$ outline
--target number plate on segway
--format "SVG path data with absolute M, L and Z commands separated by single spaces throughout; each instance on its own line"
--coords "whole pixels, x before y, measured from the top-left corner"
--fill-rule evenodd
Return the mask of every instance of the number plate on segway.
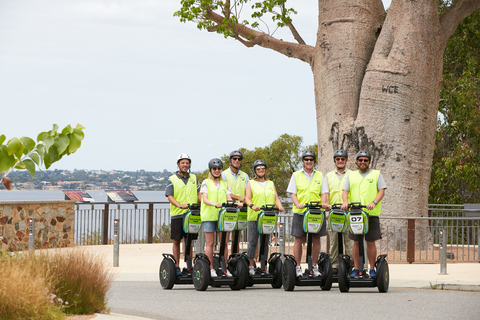
M 361 214 L 349 215 L 349 219 L 350 229 L 352 233 L 356 235 L 365 234 L 368 232 L 368 218 L 365 213 L 362 212 Z

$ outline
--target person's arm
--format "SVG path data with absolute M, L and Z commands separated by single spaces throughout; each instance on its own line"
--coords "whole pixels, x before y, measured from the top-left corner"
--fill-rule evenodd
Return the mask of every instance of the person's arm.
M 171 204 L 175 206 L 176 207 L 183 209 L 188 209 L 188 205 L 186 204 L 180 204 L 174 197 L 170 195 L 170 196 L 167 197 L 167 198 Z
M 331 205 L 329 205 L 329 193 L 323 193 L 321 196 L 322 206 L 324 209 L 331 210 Z
M 374 200 L 365 207 L 370 210 L 374 209 L 374 208 L 378 203 L 379 202 L 383 199 L 385 193 L 385 189 L 380 189 L 377 194 Z
M 291 196 L 292 201 L 297 208 L 299 209 L 303 209 L 305 206 L 305 204 L 300 204 L 299 202 L 296 194 L 292 193 Z
M 275 197 L 275 204 L 281 213 L 282 212 L 285 210 L 283 206 L 282 205 L 277 193 L 276 188 L 274 185 Z
M 209 200 L 208 199 L 208 193 L 202 193 L 203 201 L 206 205 L 213 206 L 216 208 L 220 208 L 222 207 L 222 203 L 216 203 Z M 228 196 L 227 194 L 227 198 L 228 200 Z
M 341 208 L 344 211 L 348 211 L 348 201 L 349 191 L 347 190 L 343 190 L 342 193 L 342 200 L 343 202 Z

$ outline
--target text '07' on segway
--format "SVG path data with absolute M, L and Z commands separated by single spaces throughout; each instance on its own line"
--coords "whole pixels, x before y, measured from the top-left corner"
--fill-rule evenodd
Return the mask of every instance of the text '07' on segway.
M 313 271 L 312 248 L 313 235 L 319 233 L 323 225 L 325 218 L 325 212 L 321 207 L 320 203 L 317 201 L 304 205 L 308 209 L 304 214 L 303 223 L 303 227 L 307 240 L 307 252 L 306 261 L 308 266 L 304 273 L 299 277 L 297 277 L 295 269 L 297 264 L 294 255 L 285 255 L 285 259 L 283 267 L 283 286 L 285 291 L 292 291 L 296 285 L 299 286 L 319 286 L 323 290 L 330 290 L 332 286 L 332 266 L 329 258 L 329 254 L 321 252 L 318 260 L 316 263 L 320 272 L 320 276 L 315 276 Z
M 254 264 L 254 274 L 249 276 L 249 281 L 248 285 L 259 284 L 270 284 L 274 288 L 280 288 L 282 285 L 282 266 L 281 253 L 272 253 L 267 262 L 268 253 L 268 249 L 265 253 L 265 245 L 268 239 L 275 230 L 277 226 L 278 216 L 276 212 L 279 209 L 274 205 L 266 205 L 261 208 L 262 212 L 258 215 L 257 222 L 257 229 L 260 236 L 259 247 L 259 254 L 260 266 L 258 267 Z
M 191 244 L 193 236 L 199 232 L 201 225 L 200 208 L 200 204 L 188 204 L 188 211 L 184 217 L 183 230 L 187 235 L 185 250 L 185 260 L 186 266 L 180 275 L 176 276 L 176 262 L 174 256 L 170 254 L 163 253 L 164 258 L 160 265 L 159 273 L 160 283 L 163 289 L 171 289 L 176 284 L 193 284 L 192 271 L 192 263 L 190 254 L 191 250 Z
M 338 257 L 340 257 L 344 254 L 343 243 L 343 239 L 344 233 L 348 230 L 348 226 L 349 226 L 347 217 L 348 217 L 347 213 L 341 209 L 341 204 L 337 203 L 332 205 L 332 208 L 328 216 L 328 228 L 333 232 L 337 232 L 338 253 Z M 334 284 L 338 282 L 338 273 L 333 275 L 332 279 Z
M 340 292 L 348 292 L 351 287 L 378 287 L 379 292 L 387 292 L 389 285 L 389 277 L 388 264 L 386 260 L 386 254 L 380 255 L 377 258 L 374 267 L 377 277 L 370 277 L 366 269 L 364 270 L 365 261 L 364 250 L 364 236 L 368 231 L 368 214 L 362 210 L 367 207 L 358 203 L 349 203 L 348 221 L 351 234 L 360 235 L 359 244 L 359 275 L 353 278 L 349 276 L 353 267 L 353 263 L 348 255 L 339 256 L 338 281 Z
M 219 287 L 223 285 L 227 285 L 233 290 L 238 290 L 245 288 L 246 272 L 248 272 L 243 259 L 241 259 L 241 254 L 236 253 L 229 256 L 228 264 L 224 255 L 227 233 L 234 231 L 237 225 L 238 215 L 238 211 L 235 202 L 223 203 L 223 209 L 219 212 L 218 227 L 221 232 L 221 238 L 220 249 L 218 254 L 219 266 L 215 269 L 217 276 L 211 278 L 210 271 L 210 262 L 207 256 L 202 253 L 196 254 L 193 270 L 193 283 L 196 290 L 201 291 L 205 291 L 209 285 L 215 287 Z M 227 267 L 233 276 L 230 277 L 226 275 Z

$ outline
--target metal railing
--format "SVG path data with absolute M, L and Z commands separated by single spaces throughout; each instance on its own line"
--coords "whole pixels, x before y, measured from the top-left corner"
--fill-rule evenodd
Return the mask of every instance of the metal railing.
M 464 209 L 462 205 L 432 205 L 429 209 L 429 217 L 393 217 L 381 216 L 382 239 L 377 242 L 378 254 L 387 254 L 389 262 L 410 263 L 417 262 L 438 263 L 442 258 L 442 247 L 445 256 L 453 262 L 480 262 L 480 217 L 466 217 L 465 212 L 475 212 L 475 210 Z M 170 231 L 169 202 L 144 202 L 126 203 L 96 202 L 91 204 L 77 204 L 75 213 L 74 236 L 75 245 L 88 245 L 109 244 L 113 243 L 113 227 L 115 218 L 119 220 L 118 233 L 118 242 L 123 243 L 143 243 L 170 242 Z M 286 211 L 279 215 L 279 223 L 277 231 L 272 239 L 272 249 L 291 254 L 293 253 L 293 238 L 290 234 L 292 216 L 291 208 L 286 203 Z M 240 241 L 240 250 L 246 250 L 247 240 L 247 233 L 242 231 Z M 322 237 L 321 243 L 322 251 L 329 252 L 329 237 Z M 195 244 L 200 252 L 202 243 L 202 233 Z

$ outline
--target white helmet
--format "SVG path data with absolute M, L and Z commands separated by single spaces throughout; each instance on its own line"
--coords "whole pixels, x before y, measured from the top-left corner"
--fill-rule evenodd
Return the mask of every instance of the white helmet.
M 191 159 L 189 155 L 190 154 L 184 153 L 182 153 L 178 156 L 177 161 L 177 165 L 179 161 L 183 159 L 188 159 L 190 164 L 191 164 Z

